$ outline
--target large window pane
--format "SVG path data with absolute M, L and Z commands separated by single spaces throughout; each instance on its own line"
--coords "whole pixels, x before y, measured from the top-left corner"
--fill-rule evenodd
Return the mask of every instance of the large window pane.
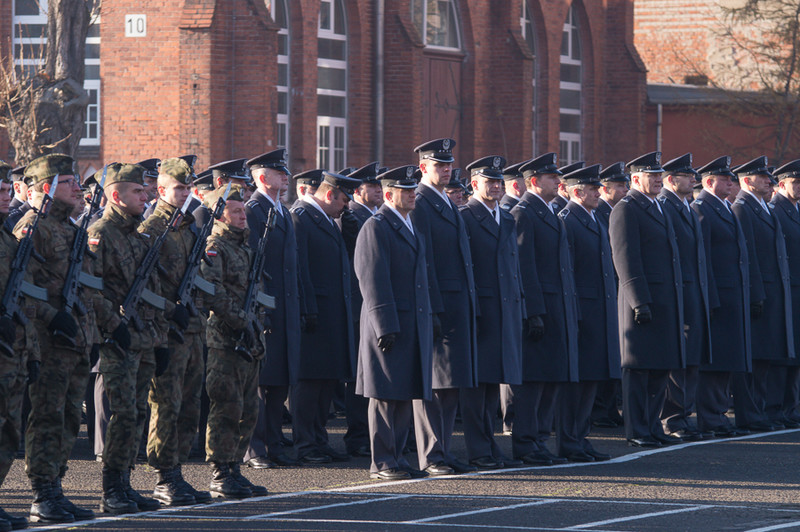
M 581 106 L 581 90 L 571 90 L 562 88 L 560 91 L 560 108 L 575 109 L 580 110 Z
M 337 60 L 346 60 L 346 42 L 342 40 L 338 40 L 322 38 L 318 38 L 318 57 L 321 58 Z
M 339 90 L 343 91 L 346 90 L 346 71 L 338 68 L 332 68 L 320 67 L 318 70 L 318 88 L 323 89 Z
M 580 115 L 572 114 L 566 114 L 562 113 L 560 116 L 560 132 L 576 133 L 580 133 Z

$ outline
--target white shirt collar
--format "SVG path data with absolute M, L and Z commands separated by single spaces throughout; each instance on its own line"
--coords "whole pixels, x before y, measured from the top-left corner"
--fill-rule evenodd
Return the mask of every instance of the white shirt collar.
M 547 202 L 540 196 L 536 193 L 535 192 L 529 191 L 533 196 L 537 198 L 548 207 L 551 212 L 555 212 L 554 211 L 551 203 Z
M 407 227 L 408 227 L 412 234 L 415 234 L 414 228 L 409 215 L 403 217 L 397 210 L 387 203 L 386 202 L 386 207 L 390 210 L 396 215 L 397 215 L 399 219 L 403 221 Z
M 432 190 L 443 199 L 443 200 L 449 207 L 451 204 L 449 198 L 447 197 L 445 193 L 441 192 L 431 185 L 423 181 L 420 184 Z
M 371 208 L 363 203 L 354 198 L 353 201 L 358 204 L 364 207 L 373 214 L 373 215 L 377 213 L 378 210 L 376 206 L 376 208 Z
M 333 223 L 333 221 L 324 211 L 318 203 L 316 199 L 310 194 L 305 194 L 300 200 L 312 206 L 320 212 L 329 222 Z
M 756 199 L 768 214 L 770 214 L 769 208 L 763 198 L 756 196 L 753 192 L 748 189 L 744 188 L 742 188 L 746 193 L 751 195 L 754 199 Z

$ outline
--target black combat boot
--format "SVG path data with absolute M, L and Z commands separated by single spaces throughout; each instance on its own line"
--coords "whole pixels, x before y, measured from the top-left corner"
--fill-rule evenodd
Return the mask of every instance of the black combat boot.
M 196 503 L 194 496 L 178 481 L 178 470 L 174 468 L 172 469 L 165 469 L 157 470 L 158 476 L 158 481 L 153 493 L 155 499 L 165 506 L 183 506 L 192 505 Z
M 217 498 L 226 498 L 241 499 L 251 497 L 252 493 L 249 489 L 241 485 L 232 477 L 229 464 L 218 462 L 211 462 L 213 476 L 210 485 L 210 492 L 212 497 Z
M 197 490 L 182 477 L 181 465 L 179 464 L 175 468 L 177 481 L 183 486 L 185 490 L 193 496 L 197 503 L 205 504 L 211 502 L 212 498 L 210 493 L 207 491 L 201 491 Z
M 0 520 L 7 521 L 10 525 L 11 529 L 15 530 L 27 528 L 29 522 L 23 517 L 13 516 L 4 511 L 1 507 L 0 509 Z M 3 530 L 2 525 L 0 525 L 0 530 Z
M 120 514 L 137 513 L 139 509 L 135 502 L 128 499 L 124 489 L 122 477 L 122 471 L 114 470 L 103 468 L 103 494 L 100 505 L 100 511 L 103 513 Z
M 265 487 L 256 485 L 254 484 L 241 473 L 241 464 L 238 462 L 231 462 L 230 464 L 231 476 L 242 486 L 248 489 L 252 492 L 252 496 L 259 497 L 268 495 L 268 491 Z
M 32 479 L 32 486 L 34 493 L 34 501 L 31 507 L 30 516 L 30 522 L 51 524 L 58 523 L 67 523 L 74 522 L 74 516 L 62 508 L 55 498 L 52 482 L 38 479 Z
M 63 495 L 61 476 L 58 476 L 53 484 L 53 490 L 55 499 L 62 509 L 73 515 L 75 521 L 91 520 L 95 518 L 94 512 L 88 509 L 78 507 Z
M 152 511 L 160 509 L 161 505 L 157 500 L 143 496 L 133 489 L 130 483 L 130 477 L 132 468 L 129 468 L 122 473 L 122 484 L 126 497 L 137 505 L 139 511 Z

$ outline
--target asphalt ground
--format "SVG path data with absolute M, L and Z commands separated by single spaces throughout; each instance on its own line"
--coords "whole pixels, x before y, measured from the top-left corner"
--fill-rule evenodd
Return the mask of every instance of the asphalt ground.
M 428 529 L 477 530 L 700 531 L 743 531 L 800 530 L 800 429 L 681 444 L 647 451 L 627 446 L 621 429 L 599 429 L 590 436 L 596 448 L 614 456 L 610 462 L 510 469 L 453 476 L 393 482 L 369 480 L 367 458 L 353 458 L 349 462 L 317 467 L 281 468 L 255 471 L 244 466 L 243 471 L 254 483 L 266 485 L 270 492 L 267 497 L 207 504 L 118 517 L 99 516 L 95 521 L 48 527 L 37 526 L 34 530 L 76 528 L 87 530 L 256 531 L 275 530 L 412 531 Z M 80 438 L 63 485 L 73 502 L 96 510 L 100 498 L 101 464 L 93 460 L 87 440 Z M 12 514 L 27 514 L 32 499 L 21 459 L 16 461 L 0 493 L 1 505 Z M 183 465 L 184 477 L 200 489 L 207 488 L 211 473 L 207 465 L 199 461 Z M 156 474 L 143 464 L 133 472 L 133 486 L 147 493 L 155 486 Z M 343 450 L 344 420 L 336 419 L 328 425 L 333 445 Z M 510 454 L 510 436 L 497 435 L 503 450 Z M 455 439 L 456 454 L 463 456 L 463 435 L 459 432 Z

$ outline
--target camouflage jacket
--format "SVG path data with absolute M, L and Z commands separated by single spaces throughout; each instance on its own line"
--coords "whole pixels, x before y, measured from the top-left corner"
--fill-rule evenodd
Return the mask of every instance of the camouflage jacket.
M 53 346 L 52 336 L 47 326 L 63 304 L 62 292 L 69 267 L 69 256 L 77 231 L 69 218 L 72 208 L 63 202 L 56 200 L 52 204 L 47 218 L 40 220 L 33 238 L 34 249 L 45 260 L 41 262 L 32 258 L 28 266 L 34 284 L 47 290 L 49 302 L 40 304 L 34 323 L 39 339 L 41 349 L 44 353 Z M 81 316 L 73 308 L 73 316 L 79 325 L 79 331 L 75 339 L 76 350 L 86 353 L 88 345 L 93 341 L 94 336 L 91 323 Z M 14 234 L 19 241 L 26 235 L 28 225 L 32 223 L 37 213 L 32 208 L 19 220 L 14 229 Z M 82 287 L 79 296 L 88 310 L 95 298 L 95 291 Z M 92 261 L 87 259 L 83 263 L 84 271 L 91 273 Z
M 215 285 L 215 295 L 208 305 L 210 312 L 207 331 L 207 344 L 209 348 L 232 349 L 239 335 L 238 331 L 247 326 L 247 316 L 243 308 L 244 299 L 247 288 L 247 279 L 251 261 L 252 251 L 247 244 L 249 231 L 235 229 L 217 219 L 207 242 L 206 253 L 212 264 L 211 266 L 204 262 L 201 266 L 201 275 L 207 280 Z M 252 353 L 256 358 L 258 353 Z
M 5 226 L 6 214 L 0 214 L 0 298 L 2 298 L 10 273 L 12 262 L 15 256 L 18 242 L 14 236 Z M 39 346 L 33 321 L 29 319 L 28 324 L 24 327 L 18 325 L 16 329 L 16 340 L 13 347 L 16 353 L 24 353 L 30 359 L 39 360 Z M 32 318 L 36 317 L 39 307 L 47 303 L 25 298 L 21 306 L 24 310 L 27 317 Z M 29 271 L 26 276 L 28 281 L 33 282 Z
M 195 220 L 191 214 L 187 213 L 177 230 L 169 232 L 160 252 L 160 278 L 162 295 L 174 304 L 177 300 L 177 292 L 187 266 L 187 260 L 197 237 L 193 231 Z M 163 233 L 166 229 L 176 208 L 159 199 L 153 212 L 138 228 L 138 232 L 149 234 L 154 238 Z M 200 314 L 191 318 L 186 332 L 191 332 L 195 333 L 203 331 L 205 327 L 205 318 Z M 194 297 L 195 304 L 199 310 L 204 307 L 202 292 L 195 290 Z
M 102 296 L 95 306 L 96 318 L 101 332 L 107 339 L 122 320 L 119 310 L 135 277 L 136 269 L 148 251 L 149 244 L 149 236 L 136 230 L 140 220 L 127 214 L 110 202 L 103 214 L 102 218 L 90 226 L 88 243 L 89 249 L 97 255 L 95 262 L 95 274 L 103 278 L 104 288 Z M 144 330 L 140 332 L 129 322 L 129 330 L 131 334 L 131 351 L 138 351 L 166 345 L 166 327 L 164 311 L 156 309 L 140 300 L 137 310 L 145 325 Z M 153 271 L 147 287 L 156 294 L 161 294 L 157 271 Z

